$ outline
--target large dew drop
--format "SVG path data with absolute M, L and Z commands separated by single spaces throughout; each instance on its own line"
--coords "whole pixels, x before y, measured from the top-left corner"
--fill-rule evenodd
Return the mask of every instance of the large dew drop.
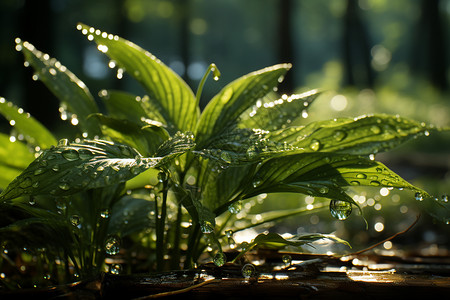
M 316 151 L 320 150 L 321 146 L 320 141 L 315 139 L 313 139 L 310 144 L 309 147 L 311 150 Z
M 330 203 L 330 209 L 331 215 L 335 218 L 339 220 L 343 220 L 347 219 L 350 215 L 352 211 L 352 207 L 351 203 L 345 201 L 337 200 L 331 200 Z
M 70 161 L 78 160 L 79 158 L 79 154 L 77 150 L 73 149 L 67 149 L 69 150 L 65 150 L 62 152 L 62 156 L 67 160 Z
M 243 266 L 241 271 L 244 278 L 249 278 L 253 277 L 256 273 L 256 270 L 254 265 L 249 263 Z
M 214 230 L 213 226 L 210 222 L 206 221 L 203 221 L 201 225 L 200 226 L 201 232 L 205 234 L 208 234 L 213 232 Z
M 218 252 L 214 257 L 213 261 L 215 265 L 219 267 L 223 266 L 226 262 L 227 259 L 226 258 L 225 254 L 222 252 Z
M 241 211 L 242 207 L 242 203 L 241 201 L 237 201 L 232 204 L 228 206 L 228 211 L 233 214 L 237 214 Z
M 120 249 L 120 243 L 118 238 L 114 236 L 109 236 L 111 237 L 108 237 L 105 243 L 105 250 L 108 255 L 115 255 L 119 253 Z

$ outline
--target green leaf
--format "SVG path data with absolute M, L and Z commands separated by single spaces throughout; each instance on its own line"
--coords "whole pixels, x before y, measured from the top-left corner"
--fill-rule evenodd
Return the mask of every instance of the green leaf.
M 26 145 L 19 141 L 11 142 L 8 135 L 2 134 L 0 132 L 0 189 L 5 188 L 9 182 L 10 182 L 17 176 L 27 167 L 29 163 L 35 159 L 34 155 Z
M 245 112 L 240 118 L 239 127 L 244 128 L 258 128 L 270 131 L 277 130 L 283 128 L 299 119 L 307 117 L 307 109 L 309 106 L 321 93 L 316 90 L 312 90 L 302 94 L 294 94 L 289 96 L 285 95 L 278 99 L 273 101 L 267 102 L 258 101 L 255 105 Z
M 290 64 L 280 64 L 257 71 L 246 75 L 232 82 L 226 86 L 210 101 L 201 115 L 199 123 L 197 125 L 196 134 L 197 143 L 199 148 L 207 148 L 211 139 L 221 135 L 225 131 L 232 129 L 236 126 L 239 116 L 259 99 L 263 97 L 270 92 L 278 85 L 279 81 L 290 68 Z
M 199 112 L 193 92 L 181 78 L 152 54 L 131 42 L 117 36 L 112 35 L 82 24 L 78 24 L 77 28 L 90 40 L 94 40 L 97 44 L 99 50 L 103 52 L 116 62 L 116 64 L 143 85 L 149 95 L 149 99 L 146 103 L 150 106 L 148 111 L 156 110 L 159 115 L 163 117 L 169 133 L 173 134 L 178 131 L 192 131 L 196 124 Z
M 333 235 L 323 234 L 316 234 L 298 235 L 288 239 L 283 238 L 282 236 L 276 233 L 261 233 L 243 250 L 241 252 L 233 261 L 237 261 L 242 255 L 256 247 L 262 247 L 276 249 L 282 249 L 288 246 L 299 247 L 309 244 L 315 241 L 323 239 L 327 239 L 332 240 L 336 242 L 342 243 L 350 247 L 348 242 Z
M 332 153 L 296 153 L 290 152 L 283 156 L 276 157 L 263 162 L 258 167 L 253 176 L 249 177 L 241 194 L 241 198 L 248 198 L 262 193 L 285 192 L 297 192 L 313 196 L 345 201 L 358 206 L 351 197 L 346 194 L 345 187 L 352 186 L 371 186 L 375 187 L 382 186 L 398 188 L 405 188 L 428 195 L 425 191 L 408 183 L 381 163 L 360 156 Z M 217 212 L 224 212 L 227 207 L 221 207 Z
M 35 74 L 36 78 L 43 82 L 61 102 L 63 107 L 67 108 L 71 113 L 75 114 L 80 126 L 82 130 L 87 132 L 92 136 L 100 134 L 99 126 L 92 120 L 87 119 L 88 115 L 92 113 L 97 113 L 98 109 L 94 99 L 86 85 L 64 66 L 54 58 L 50 58 L 49 54 L 45 54 L 37 50 L 32 44 L 25 42 L 19 42 L 18 45 L 23 53 L 26 61 L 35 69 Z
M 127 120 L 121 120 L 105 116 L 101 114 L 90 115 L 92 118 L 96 118 L 101 126 L 103 134 L 113 140 L 120 143 L 132 146 L 145 156 L 154 156 L 158 148 L 163 142 L 169 138 L 168 134 L 162 127 L 148 125 L 143 127 Z
M 4 117 L 10 121 L 10 122 L 19 133 L 23 135 L 25 140 L 32 145 L 36 145 L 44 149 L 56 144 L 56 140 L 53 136 L 42 124 L 21 109 L 16 106 L 11 102 L 6 101 L 5 99 L 0 97 L 0 112 Z
M 420 136 L 429 135 L 435 128 L 421 123 L 396 116 L 384 115 L 370 115 L 353 119 L 349 118 L 321 121 L 311 123 L 304 127 L 294 127 L 272 132 L 268 136 L 269 139 L 279 142 L 285 142 L 295 147 L 302 148 L 309 152 L 321 151 L 322 152 L 335 152 L 348 153 L 360 155 L 366 155 L 389 150 L 394 148 L 410 140 Z
M 195 147 L 194 136 L 190 133 L 183 133 L 177 132 L 173 137 L 167 140 L 162 144 L 159 147 L 156 152 L 156 156 L 162 158 L 158 165 L 163 165 L 175 157 L 185 153 Z
M 55 196 L 69 195 L 83 190 L 111 185 L 126 181 L 151 167 L 156 167 L 165 160 L 161 157 L 151 158 L 144 158 L 134 149 L 126 145 L 98 140 L 93 141 L 87 140 L 80 144 L 75 143 L 69 144 L 66 139 L 56 147 L 46 150 L 21 173 L 18 177 L 14 179 L 0 195 L 0 201 L 6 201 L 24 195 L 33 195 L 49 194 Z
M 120 91 L 103 90 L 99 92 L 99 96 L 103 101 L 110 117 L 127 120 L 136 124 L 142 125 L 147 124 L 145 121 L 147 114 L 142 105 L 142 98 L 138 96 L 128 93 Z

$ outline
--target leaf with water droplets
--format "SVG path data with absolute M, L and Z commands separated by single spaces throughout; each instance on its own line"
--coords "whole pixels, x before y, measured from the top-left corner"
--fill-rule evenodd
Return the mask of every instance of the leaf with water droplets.
M 146 90 L 149 96 L 145 104 L 148 112 L 157 111 L 159 115 L 163 117 L 168 130 L 171 135 L 179 131 L 192 131 L 197 121 L 199 113 L 194 94 L 187 84 L 172 70 L 150 53 L 137 45 L 120 37 L 114 36 L 96 30 L 88 35 L 89 39 L 94 41 L 99 45 L 104 46 L 106 51 L 102 51 L 107 55 L 120 67 L 137 80 Z M 82 24 L 78 24 L 77 29 L 87 33 L 92 27 Z
M 97 113 L 98 109 L 94 99 L 86 85 L 56 59 L 52 58 L 38 50 L 28 42 L 20 42 L 25 59 L 35 69 L 37 77 L 41 80 L 61 102 L 65 106 L 69 109 L 71 113 L 75 114 L 83 132 L 88 132 L 91 136 L 99 135 L 100 131 L 98 125 L 92 120 L 87 119 L 88 115 L 92 113 Z
M 39 122 L 22 109 L 17 107 L 12 103 L 7 101 L 3 98 L 0 98 L 0 113 L 13 124 L 15 129 L 18 133 L 22 134 L 25 141 L 30 144 L 41 147 L 43 149 L 48 148 L 56 144 L 56 140 L 47 128 L 46 128 Z
M 34 155 L 25 144 L 19 141 L 11 142 L 9 136 L 1 133 L 0 134 L 0 189 L 5 189 L 9 182 L 10 182 L 24 170 L 28 165 L 31 162 L 35 159 Z
M 261 247 L 273 249 L 282 249 L 288 246 L 299 247 L 303 246 L 322 239 L 327 239 L 336 242 L 344 244 L 350 247 L 348 242 L 333 235 L 323 234 L 317 234 L 297 235 L 287 239 L 283 237 L 277 233 L 261 233 L 253 239 L 253 240 L 246 249 L 241 252 L 232 262 L 238 261 L 239 258 L 247 252 L 256 247 Z
M 169 138 L 167 131 L 164 128 L 152 125 L 142 126 L 125 119 L 121 120 L 100 114 L 90 115 L 90 118 L 96 118 L 101 126 L 103 134 L 111 139 L 120 143 L 132 146 L 145 156 L 151 156 L 155 154 L 158 148 L 163 142 Z
M 263 97 L 271 91 L 274 87 L 278 85 L 278 78 L 289 70 L 291 66 L 290 64 L 280 64 L 250 73 L 235 80 L 223 88 L 207 105 L 201 115 L 196 130 L 197 141 L 199 148 L 207 148 L 211 140 L 236 126 L 240 115 L 259 99 Z
M 432 126 L 425 126 L 421 123 L 396 116 L 384 115 L 370 115 L 353 119 L 347 118 L 313 122 L 303 127 L 293 127 L 271 132 L 268 136 L 269 139 L 278 142 L 285 142 L 297 148 L 302 148 L 306 151 L 339 152 L 361 155 L 367 155 L 392 149 L 412 139 L 425 135 L 431 131 L 438 130 Z
M 300 118 L 304 118 L 306 110 L 309 106 L 321 93 L 316 90 L 312 90 L 302 94 L 284 95 L 279 99 L 268 102 L 258 102 L 252 107 L 251 107 L 241 115 L 241 119 L 239 123 L 239 127 L 244 128 L 259 128 L 270 131 L 274 130 L 278 130 Z
M 99 140 L 86 140 L 79 144 L 75 143 L 71 144 L 61 143 L 57 146 L 45 151 L 35 160 L 17 177 L 7 187 L 0 196 L 0 200 L 4 201 L 24 195 L 34 195 L 49 194 L 55 196 L 69 195 L 87 189 L 102 187 L 123 182 L 134 177 L 149 168 L 157 167 L 166 162 L 168 158 L 179 154 L 179 150 L 175 144 L 172 149 L 168 146 L 164 153 L 166 157 L 160 157 L 148 158 L 144 157 L 132 147 L 122 144 Z

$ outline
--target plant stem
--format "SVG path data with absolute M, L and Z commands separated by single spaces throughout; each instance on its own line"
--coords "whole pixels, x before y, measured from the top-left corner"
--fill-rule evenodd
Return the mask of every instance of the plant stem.
M 219 79 L 221 74 L 217 67 L 214 63 L 211 63 L 202 78 L 199 84 L 196 94 L 196 106 L 198 107 L 200 102 L 202 91 L 207 78 L 210 72 L 212 72 L 214 76 L 214 80 L 218 80 Z
M 168 194 L 167 185 L 168 182 L 166 178 L 163 182 L 162 197 L 161 212 L 162 213 L 158 214 L 158 206 L 157 199 L 155 199 L 156 223 L 156 235 L 157 233 L 156 242 L 156 248 L 157 268 L 158 273 L 163 270 L 164 260 L 164 251 L 165 245 L 164 241 L 165 237 L 165 222 L 167 211 L 167 192 Z
M 181 257 L 180 250 L 181 232 L 182 212 L 182 205 L 178 203 L 177 218 L 175 226 L 175 231 L 173 243 L 173 252 L 171 256 L 171 263 L 170 268 L 173 269 L 179 269 L 180 267 L 180 255 Z

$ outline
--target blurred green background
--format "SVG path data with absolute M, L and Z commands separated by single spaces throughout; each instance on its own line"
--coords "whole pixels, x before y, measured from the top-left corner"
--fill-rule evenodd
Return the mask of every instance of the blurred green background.
M 441 126 L 449 126 L 450 101 L 449 97 L 450 77 L 450 0 L 314 0 L 95 0 L 1 0 L 0 8 L 0 95 L 22 107 L 62 137 L 71 130 L 71 125 L 62 121 L 58 112 L 59 101 L 40 83 L 32 80 L 32 70 L 24 67 L 21 53 L 15 51 L 15 37 L 28 41 L 44 52 L 57 59 L 86 83 L 94 96 L 102 89 L 121 89 L 140 95 L 144 91 L 126 75 L 120 81 L 116 76 L 117 69 L 108 68 L 108 59 L 81 35 L 75 28 L 79 21 L 130 40 L 151 52 L 182 76 L 195 91 L 199 81 L 208 65 L 214 61 L 223 74 L 218 82 L 209 81 L 204 90 L 202 106 L 228 82 L 252 71 L 277 63 L 290 62 L 294 66 L 279 89 L 280 93 L 292 93 L 320 87 L 327 92 L 312 105 L 307 121 L 373 113 L 397 114 Z M 287 220 L 277 228 L 291 233 L 336 231 L 338 235 L 356 244 L 367 244 L 372 238 L 381 239 L 401 230 L 413 221 L 419 210 L 408 192 L 390 191 L 366 189 L 352 192 L 361 204 L 369 223 L 369 230 L 365 230 L 364 221 L 354 213 L 347 222 L 335 222 L 327 212 Z M 418 140 L 388 154 L 376 156 L 407 180 L 439 196 L 449 192 L 450 174 L 450 137 L 447 132 Z M 423 214 L 420 228 L 414 232 L 414 239 L 424 242 L 424 249 L 449 246 L 448 227 Z M 268 196 L 262 205 L 254 205 L 251 209 L 252 213 L 280 208 L 278 199 L 282 199 L 286 208 L 311 204 L 313 200 L 297 195 Z M 0 119 L 0 131 L 9 132 L 9 123 Z M 378 222 L 384 225 L 379 232 L 375 226 Z

